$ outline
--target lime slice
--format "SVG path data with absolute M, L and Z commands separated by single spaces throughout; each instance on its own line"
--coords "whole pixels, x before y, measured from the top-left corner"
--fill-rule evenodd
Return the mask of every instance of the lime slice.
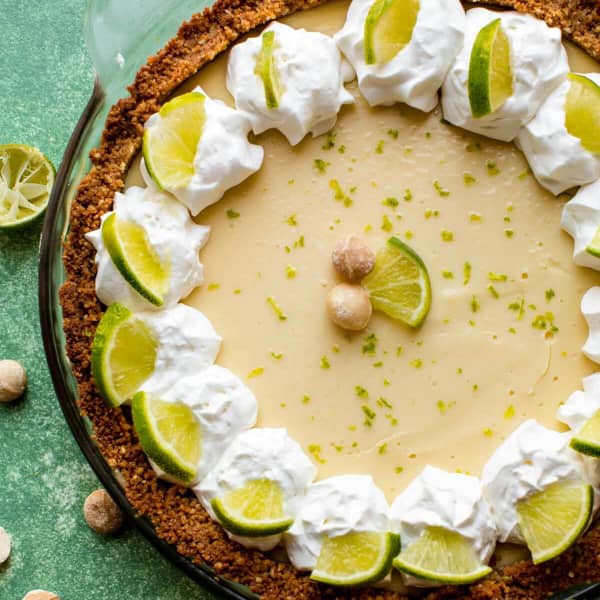
M 112 304 L 99 322 L 93 342 L 91 354 L 92 372 L 96 384 L 107 403 L 111 406 L 118 406 L 131 399 L 147 378 L 153 373 L 158 349 L 157 341 L 149 327 L 122 305 Z
M 593 491 L 591 486 L 582 482 L 558 482 L 518 503 L 517 510 L 521 530 L 532 555 L 533 563 L 538 564 L 556 557 L 570 547 L 585 529 L 590 519 L 593 505 Z
M 394 236 L 388 240 L 388 244 L 377 253 L 374 270 L 361 282 L 367 290 L 374 308 L 413 327 L 418 327 L 424 320 L 429 310 L 431 302 L 431 288 L 427 269 L 421 258 L 408 246 Z
M 268 31 L 262 34 L 262 43 L 260 52 L 257 58 L 255 73 L 261 78 L 264 88 L 266 104 L 269 109 L 277 109 L 281 96 L 281 87 L 279 81 L 279 77 L 274 59 L 275 39 L 275 31 Z
M 288 530 L 294 520 L 284 514 L 283 497 L 279 484 L 267 479 L 257 479 L 249 482 L 240 489 L 234 490 L 221 497 L 213 499 L 211 505 L 218 519 L 227 530 L 234 534 L 247 537 L 261 537 L 278 534 Z
M 170 279 L 169 265 L 162 263 L 149 242 L 144 228 L 140 225 L 123 220 L 113 213 L 104 222 L 102 228 L 102 238 L 108 252 L 115 266 L 127 282 L 143 297 L 156 306 L 162 306 L 169 287 Z
M 385 63 L 394 58 L 411 40 L 420 7 L 420 0 L 375 0 L 370 9 L 367 16 L 364 29 L 365 51 L 365 60 L 367 64 Z
M 593 256 L 600 258 L 600 227 L 598 227 L 594 236 L 594 237 L 590 243 L 586 248 L 586 252 Z
M 166 103 L 159 112 L 161 118 L 156 125 L 147 129 L 144 134 L 143 145 L 143 155 L 145 164 L 149 174 L 160 189 L 172 191 L 187 188 L 195 172 L 194 161 L 198 145 L 201 138 L 206 117 L 205 112 L 205 96 L 198 92 L 191 92 L 178 97 Z
M 494 20 L 480 30 L 476 38 L 471 52 L 468 81 L 468 90 L 471 109 L 474 118 L 480 118 L 496 111 L 513 93 L 512 71 L 509 41 L 501 26 L 500 18 Z
M 570 445 L 576 451 L 596 458 L 600 458 L 600 410 L 590 417 L 583 426 L 571 440 Z
M 426 580 L 455 585 L 471 583 L 489 574 L 493 570 L 481 562 L 467 539 L 458 533 L 439 527 L 425 527 L 425 529 L 419 538 L 399 554 L 393 562 L 395 568 L 409 575 Z
M 568 76 L 571 82 L 565 105 L 565 125 L 568 132 L 579 139 L 586 150 L 593 153 L 600 153 L 600 86 L 589 78 L 578 74 L 570 73 Z
M 363 584 L 373 583 L 384 578 L 390 570 L 393 558 L 397 555 L 400 549 L 400 537 L 396 534 L 385 532 L 355 532 L 332 538 L 326 538 L 323 543 L 316 566 L 311 575 L 311 579 L 327 584 L 339 586 L 352 586 Z
M 54 183 L 55 175 L 55 170 L 51 162 L 37 149 L 23 145 L 10 144 L 0 146 L 0 229 L 17 229 L 29 224 L 43 214 L 47 206 L 51 189 Z
M 132 412 L 133 422 L 142 448 L 149 458 L 169 476 L 185 485 L 190 485 L 196 477 L 198 464 L 201 456 L 201 427 L 191 408 L 183 404 L 167 402 L 142 391 L 137 393 L 132 399 Z

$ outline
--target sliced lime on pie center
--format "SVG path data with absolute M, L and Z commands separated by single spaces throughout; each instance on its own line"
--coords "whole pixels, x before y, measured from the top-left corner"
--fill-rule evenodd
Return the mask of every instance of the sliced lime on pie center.
M 144 228 L 140 225 L 123 220 L 113 213 L 104 222 L 102 228 L 103 241 L 112 261 L 123 277 L 141 296 L 156 306 L 162 306 L 169 288 L 170 278 L 169 265 L 160 259 L 151 244 Z
M 473 46 L 470 59 L 468 82 L 468 92 L 472 114 L 476 118 L 480 118 L 492 113 L 503 105 L 513 92 L 512 70 L 509 40 L 503 30 L 501 19 L 497 18 L 479 31 Z
M 369 11 L 365 23 L 364 31 L 365 59 L 367 64 L 385 63 L 392 59 L 411 41 L 420 6 L 419 0 L 375 0 Z
M 250 537 L 260 537 L 278 534 L 288 529 L 293 524 L 293 519 L 285 515 L 283 495 L 281 488 L 277 483 L 267 479 L 259 479 L 248 482 L 241 488 L 234 490 L 223 496 L 214 499 L 211 504 L 216 516 L 226 529 L 235 534 Z
M 400 539 L 398 535 L 388 532 L 354 532 L 342 536 L 325 538 L 318 558 L 316 566 L 311 575 L 311 579 L 327 584 L 339 586 L 348 586 L 361 585 L 375 582 L 384 578 L 390 570 L 393 558 L 400 551 Z
M 431 581 L 450 584 L 466 584 L 471 583 L 485 576 L 491 572 L 491 568 L 481 563 L 470 543 L 467 539 L 458 533 L 439 527 L 426 527 L 420 537 L 400 553 L 393 563 L 395 568 L 411 576 Z
M 577 539 L 585 529 L 590 519 L 593 505 L 593 489 L 588 483 L 570 481 L 556 483 L 524 500 L 517 505 L 517 510 L 521 530 L 532 555 L 533 563 L 538 564 L 556 557 L 570 547 Z
M 142 391 L 135 395 L 132 402 L 132 414 L 135 427 L 143 450 L 161 469 L 174 479 L 186 485 L 191 484 L 195 479 L 201 455 L 201 427 L 191 408 L 183 404 L 167 402 Z
M 570 86 L 565 105 L 565 125 L 568 132 L 579 139 L 586 150 L 593 153 L 600 153 L 600 86 L 588 77 L 573 73 L 569 73 Z
M 112 406 L 118 406 L 129 400 L 154 371 L 158 348 L 158 342 L 149 327 L 122 305 L 113 304 L 107 310 L 98 326 L 92 346 L 92 371 L 95 382 L 107 403 Z
M 189 186 L 195 172 L 194 164 L 196 153 L 202 134 L 206 117 L 205 110 L 205 96 L 198 92 L 192 92 L 178 97 L 166 103 L 159 112 L 160 120 L 154 125 L 145 131 L 143 143 L 143 155 L 146 167 L 150 175 L 159 188 L 169 190 L 183 189 Z
M 266 31 L 262 36 L 261 50 L 257 58 L 256 69 L 256 73 L 261 79 L 263 83 L 266 103 L 267 107 L 271 109 L 277 109 L 281 98 L 282 92 L 274 56 L 274 52 L 276 44 L 275 31 Z

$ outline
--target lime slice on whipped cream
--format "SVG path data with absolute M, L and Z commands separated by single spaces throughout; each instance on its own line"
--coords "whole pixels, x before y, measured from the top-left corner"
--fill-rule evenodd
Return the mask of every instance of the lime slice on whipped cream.
M 194 164 L 197 148 L 201 138 L 206 118 L 205 109 L 205 96 L 198 92 L 191 92 L 175 98 L 164 105 L 158 114 L 159 118 L 156 123 L 146 129 L 143 140 L 143 158 L 149 174 L 160 189 L 171 191 L 188 187 L 195 172 Z
M 201 456 L 201 427 L 191 408 L 184 404 L 168 402 L 141 391 L 136 394 L 132 401 L 132 413 L 134 425 L 142 448 L 153 462 L 174 480 L 189 486 L 196 477 L 197 469 Z
M 493 569 L 481 563 L 470 542 L 464 537 L 458 533 L 444 528 L 431 526 L 425 528 L 420 537 L 400 553 L 393 561 L 394 567 L 402 572 L 415 577 L 430 581 L 455 585 L 471 583 L 489 574 Z
M 411 41 L 420 6 L 419 0 L 375 0 L 370 9 L 365 21 L 364 31 L 365 59 L 366 63 L 371 65 L 390 61 Z
M 4 230 L 21 228 L 29 224 L 42 215 L 47 206 L 50 194 L 55 178 L 55 170 L 51 162 L 36 148 L 16 144 L 0 145 L 0 229 Z
M 481 118 L 496 111 L 513 94 L 512 70 L 509 40 L 503 30 L 500 18 L 494 20 L 480 30 L 475 40 L 471 53 L 468 80 L 468 92 L 472 114 L 476 118 Z
M 400 549 L 400 539 L 398 535 L 388 532 L 353 532 L 342 536 L 324 539 L 316 566 L 311 575 L 311 579 L 324 583 L 337 586 L 354 586 L 377 582 L 385 577 L 391 568 L 393 558 L 397 555 Z
M 416 252 L 396 237 L 391 237 L 385 247 L 377 253 L 374 269 L 362 282 L 368 293 L 374 308 L 413 327 L 418 327 L 424 320 L 429 310 L 431 302 L 431 288 L 429 276 L 425 264 Z
M 256 73 L 261 79 L 263 83 L 266 103 L 267 107 L 271 109 L 277 109 L 281 98 L 281 87 L 277 70 L 274 58 L 274 51 L 276 43 L 275 35 L 275 31 L 268 31 L 263 33 L 262 38 L 261 50 L 257 58 L 256 69 Z
M 145 229 L 140 225 L 121 219 L 114 212 L 102 224 L 102 235 L 103 241 L 113 263 L 125 280 L 143 297 L 155 306 L 162 306 L 169 287 L 170 280 L 169 265 L 160 260 L 149 241 Z
M 565 125 L 568 132 L 579 139 L 586 150 L 593 153 L 600 153 L 600 86 L 584 75 L 572 73 L 568 75 L 570 82 L 570 86 L 565 105 Z
M 211 505 L 218 519 L 225 528 L 233 534 L 248 537 L 261 537 L 278 534 L 288 530 L 294 520 L 284 513 L 283 493 L 279 485 L 268 479 L 258 479 L 250 481 L 240 488 L 212 500 Z
M 98 325 L 92 346 L 91 357 L 92 373 L 97 386 L 108 405 L 118 406 L 131 399 L 140 387 L 153 373 L 158 350 L 158 343 L 149 327 L 121 304 L 114 304 L 109 307 Z
M 588 419 L 579 431 L 575 434 L 571 440 L 570 445 L 576 451 L 596 458 L 600 458 L 600 410 Z
M 517 511 L 521 530 L 532 555 L 533 563 L 538 564 L 554 558 L 569 548 L 585 530 L 590 519 L 593 506 L 593 490 L 590 485 L 579 481 L 569 481 L 556 483 L 541 491 L 519 502 L 517 506 Z

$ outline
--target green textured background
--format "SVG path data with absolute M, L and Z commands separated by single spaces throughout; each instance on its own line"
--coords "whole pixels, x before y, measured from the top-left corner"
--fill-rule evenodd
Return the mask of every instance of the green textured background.
M 64 600 L 191 600 L 212 598 L 163 558 L 137 531 L 129 529 L 116 538 L 102 539 L 89 530 L 82 517 L 82 505 L 87 495 L 100 485 L 81 454 L 63 418 L 49 376 L 41 343 L 37 299 L 38 246 L 41 224 L 28 231 L 0 235 L 0 358 L 15 358 L 26 367 L 29 377 L 28 393 L 20 402 L 10 406 L 0 405 L 0 524 L 13 536 L 13 551 L 9 562 L 0 568 L 0 600 L 20 600 L 28 590 L 40 588 L 54 591 Z M 91 92 L 93 75 L 82 34 L 85 0 L 31 0 L 27 1 L 0 0 L 0 143 L 19 142 L 39 147 L 58 167 L 69 137 Z

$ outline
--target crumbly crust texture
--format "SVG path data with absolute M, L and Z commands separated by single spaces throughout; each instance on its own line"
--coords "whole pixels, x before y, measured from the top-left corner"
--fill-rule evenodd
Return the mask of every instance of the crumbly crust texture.
M 81 412 L 93 422 L 95 440 L 109 465 L 124 477 L 126 494 L 134 509 L 151 520 L 159 536 L 192 561 L 211 565 L 218 576 L 242 583 L 265 599 L 291 599 L 350 598 L 379 600 L 404 599 L 402 594 L 375 589 L 345 591 L 317 584 L 288 564 L 275 560 L 260 552 L 247 550 L 228 539 L 221 527 L 213 522 L 190 491 L 158 480 L 141 449 L 126 411 L 107 407 L 95 387 L 90 370 L 90 345 L 104 309 L 95 295 L 94 248 L 84 238 L 85 234 L 99 227 L 101 215 L 111 210 L 114 194 L 122 189 L 128 167 L 140 148 L 144 124 L 178 86 L 249 31 L 273 19 L 320 4 L 325 0 L 218 0 L 212 8 L 195 15 L 181 27 L 176 37 L 141 69 L 129 89 L 130 96 L 119 101 L 109 112 L 100 147 L 91 152 L 92 169 L 83 180 L 72 205 L 69 234 L 65 244 L 64 257 L 66 280 L 60 295 L 63 311 L 67 350 L 78 385 Z M 553 592 L 575 583 L 600 580 L 600 527 L 596 527 L 582 540 L 558 559 L 540 566 L 522 562 L 500 570 L 478 584 L 464 588 L 441 588 L 428 593 L 427 600 L 471 599 L 542 600 Z M 600 3 L 596 0 L 501 0 L 496 4 L 503 4 L 532 13 L 563 29 L 567 35 L 600 59 Z

